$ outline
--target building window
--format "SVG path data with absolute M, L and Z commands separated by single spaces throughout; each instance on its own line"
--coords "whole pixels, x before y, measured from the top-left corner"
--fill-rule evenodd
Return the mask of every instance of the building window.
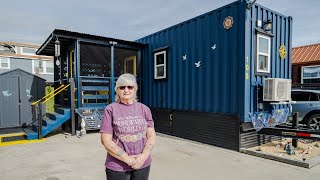
M 166 50 L 162 50 L 164 51 L 159 51 L 155 53 L 154 54 L 154 79 L 165 79 L 167 77 L 166 74 L 166 56 L 167 58 L 166 53 L 167 55 Z
M 46 73 L 48 73 L 53 74 L 54 72 L 54 66 L 53 61 L 46 61 Z
M 261 34 L 257 34 L 257 61 L 256 65 L 257 69 L 256 69 L 258 73 L 270 73 L 270 41 L 271 41 L 269 36 L 266 36 Z
M 30 55 L 35 55 L 35 54 L 37 50 L 38 49 L 33 48 L 23 47 L 20 49 L 22 49 L 21 54 Z
M 304 66 L 306 67 L 302 67 L 301 80 L 301 84 L 312 83 L 320 83 L 320 66 Z
M 53 74 L 54 72 L 54 68 L 53 61 L 49 61 L 37 60 L 33 60 L 33 73 L 36 74 Z
M 10 58 L 2 57 L 0 57 L 0 68 L 3 69 L 10 69 Z

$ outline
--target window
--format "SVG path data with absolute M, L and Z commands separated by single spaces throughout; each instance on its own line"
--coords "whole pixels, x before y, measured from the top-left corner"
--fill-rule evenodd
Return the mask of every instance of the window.
M 10 59 L 5 57 L 0 57 L 0 68 L 5 69 L 10 69 Z
M 39 74 L 44 72 L 43 69 L 43 61 L 39 60 L 34 60 L 33 63 L 33 73 Z
M 53 61 L 46 61 L 46 72 L 48 73 L 52 73 L 53 75 L 54 71 L 54 66 Z
M 291 97 L 293 101 L 309 101 L 310 95 L 310 93 L 306 92 L 292 92 Z
M 291 95 L 292 100 L 295 101 L 319 101 L 319 94 L 311 92 L 305 92 L 293 91 Z
M 271 37 L 260 34 L 257 34 L 257 61 L 256 65 L 257 69 L 256 69 L 258 73 L 270 73 L 270 38 Z
M 314 83 L 320 83 L 320 66 L 305 66 L 307 67 L 302 67 L 301 80 L 301 84 Z
M 35 54 L 37 50 L 38 49 L 33 48 L 23 47 L 20 49 L 22 49 L 21 54 L 31 55 L 35 55 Z
M 309 99 L 311 101 L 319 101 L 319 94 L 315 93 L 311 93 L 311 95 Z
M 165 79 L 167 77 L 166 74 L 166 50 L 162 50 L 164 51 L 161 51 L 154 53 L 154 79 Z
M 33 73 L 38 74 L 53 74 L 54 72 L 54 66 L 53 61 L 49 61 L 37 60 L 33 60 Z

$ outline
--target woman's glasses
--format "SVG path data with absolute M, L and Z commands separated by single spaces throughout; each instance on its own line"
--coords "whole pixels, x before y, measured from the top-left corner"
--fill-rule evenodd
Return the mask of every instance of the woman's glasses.
M 119 87 L 120 90 L 125 90 L 126 87 L 129 89 L 127 90 L 133 90 L 135 88 L 132 86 L 120 86 Z

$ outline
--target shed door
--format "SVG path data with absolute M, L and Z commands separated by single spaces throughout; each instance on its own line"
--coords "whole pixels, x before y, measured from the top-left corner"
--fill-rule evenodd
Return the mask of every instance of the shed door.
M 31 104 L 32 102 L 37 100 L 37 93 L 36 95 L 37 89 L 36 90 L 37 86 L 36 78 L 33 79 L 33 77 L 19 77 L 20 85 L 20 98 L 21 102 L 20 103 L 20 112 L 21 116 L 20 121 L 20 125 L 24 124 L 22 123 L 30 124 L 32 121 L 32 111 Z
M 19 81 L 17 76 L 7 76 L 0 78 L 0 85 L 1 83 L 0 90 L 0 127 L 9 127 L 18 126 L 20 125 L 19 120 Z

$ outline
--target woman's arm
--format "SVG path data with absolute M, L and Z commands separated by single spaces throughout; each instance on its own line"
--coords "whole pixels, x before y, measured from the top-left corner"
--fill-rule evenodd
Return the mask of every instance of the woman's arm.
M 156 137 L 155 129 L 152 127 L 148 127 L 150 128 L 147 128 L 146 136 L 147 140 L 144 148 L 142 153 L 136 156 L 136 159 L 132 167 L 132 168 L 136 169 L 140 169 L 141 167 L 147 159 L 148 158 L 150 154 L 152 149 L 153 149 L 155 143 Z
M 147 136 L 147 140 L 146 144 L 142 153 L 143 154 L 147 157 L 150 155 L 151 151 L 153 148 L 155 143 L 156 137 L 155 129 L 150 127 L 146 129 L 148 130 L 147 131 L 146 136 Z
M 131 156 L 130 156 L 121 148 L 112 140 L 112 136 L 111 134 L 101 133 L 101 142 L 104 146 L 109 154 L 119 160 L 124 162 L 130 166 L 132 166 L 135 160 L 135 158 Z

